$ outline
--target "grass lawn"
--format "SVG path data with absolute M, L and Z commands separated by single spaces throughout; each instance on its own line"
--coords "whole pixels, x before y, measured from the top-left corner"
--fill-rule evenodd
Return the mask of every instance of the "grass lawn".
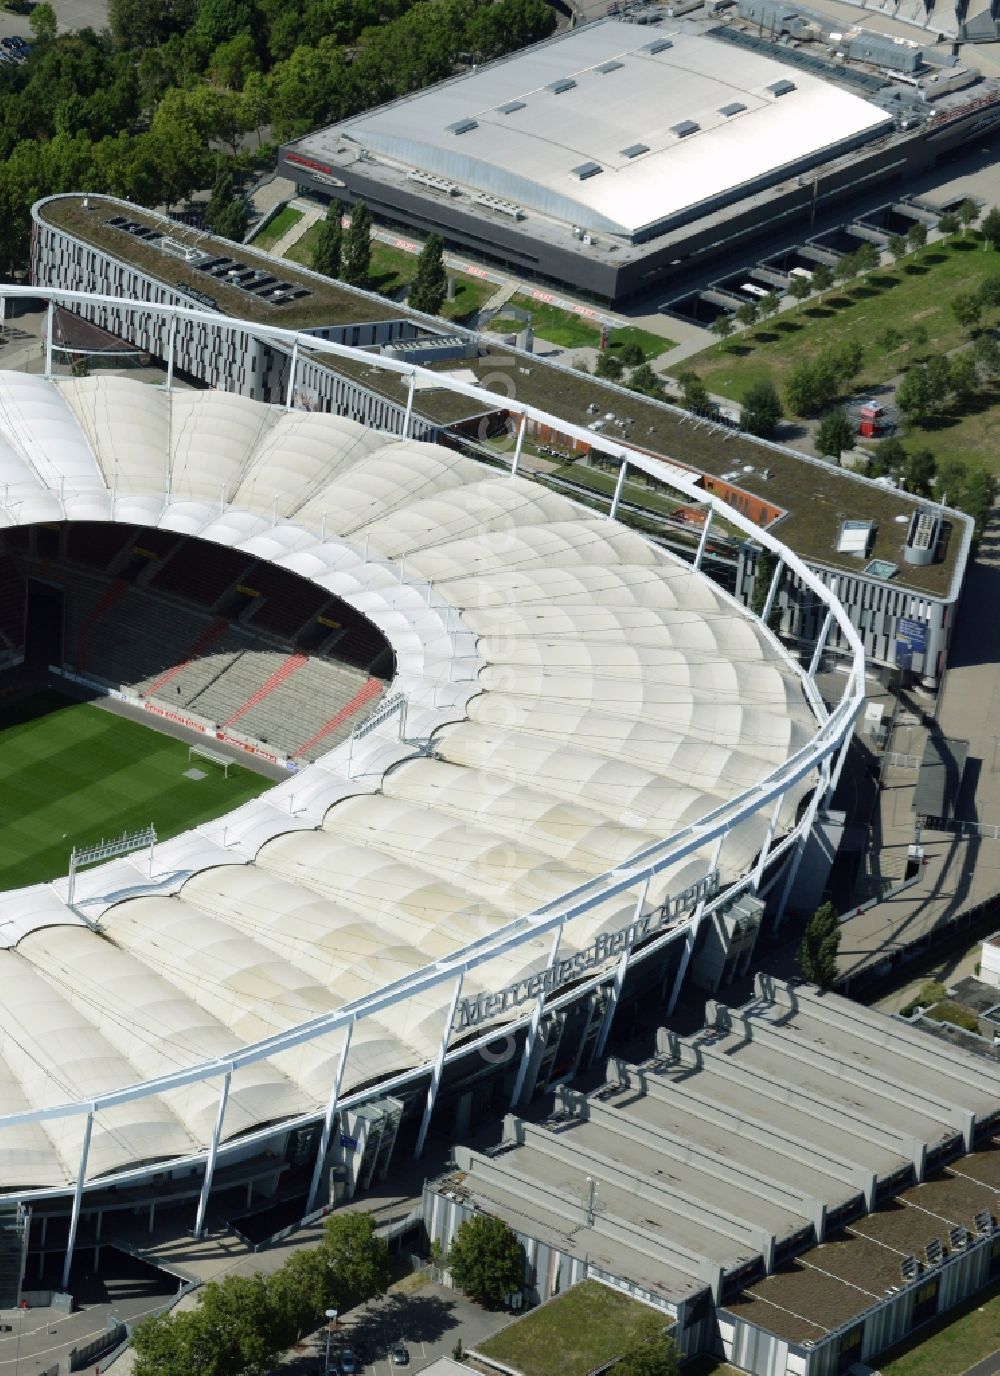
M 564 348 L 600 347 L 600 325 L 578 314 L 519 293 L 513 296 L 509 304 L 531 313 L 534 334 L 548 342 Z M 674 346 L 674 341 L 635 326 L 615 327 L 611 333 L 609 348 L 613 352 L 627 343 L 636 343 L 642 348 L 646 359 L 650 361 Z M 519 327 L 519 322 L 509 317 L 498 316 L 488 328 L 497 332 L 506 333 Z
M 994 1286 L 987 1296 L 979 1295 L 921 1331 L 919 1335 L 901 1345 L 879 1360 L 878 1367 L 884 1376 L 959 1376 L 971 1366 L 1000 1348 L 1000 1288 Z
M 918 351 L 920 356 L 942 353 L 962 343 L 966 337 L 949 308 L 952 297 L 959 292 L 972 292 L 986 276 L 1000 275 L 1000 256 L 993 249 L 984 250 L 977 237 L 936 244 L 890 268 L 880 269 L 849 287 L 833 286 L 821 300 L 813 299 L 729 340 L 727 349 L 717 344 L 676 366 L 675 372 L 696 371 L 713 393 L 739 400 L 751 384 L 770 376 L 780 388 L 795 364 L 841 342 L 859 342 L 864 350 L 864 365 L 854 390 L 859 391 L 897 375 L 913 360 L 907 345 L 887 353 L 878 340 L 890 325 L 904 336 L 915 323 L 926 327 L 929 343 Z
M 972 467 L 983 467 L 995 474 L 1000 473 L 1000 388 L 996 384 L 984 388 L 963 408 L 940 418 L 925 427 L 908 425 L 900 438 L 907 450 L 930 449 L 938 461 L 958 460 Z
M 656 1311 L 596 1281 L 585 1280 L 511 1324 L 476 1347 L 479 1352 L 515 1368 L 526 1376 L 582 1376 L 620 1353 L 630 1328 L 636 1320 Z
M 84 702 L 48 690 L 10 705 L 0 715 L 0 889 L 46 881 L 67 874 L 70 849 L 152 824 L 162 840 L 235 808 L 273 785 L 269 779 L 232 764 L 227 780 L 217 765 L 188 760 L 188 744 Z M 183 777 L 192 764 L 206 774 L 200 781 Z
M 303 218 L 303 212 L 286 205 L 266 227 L 263 231 L 252 240 L 254 247 L 263 250 L 270 250 L 278 240 Z

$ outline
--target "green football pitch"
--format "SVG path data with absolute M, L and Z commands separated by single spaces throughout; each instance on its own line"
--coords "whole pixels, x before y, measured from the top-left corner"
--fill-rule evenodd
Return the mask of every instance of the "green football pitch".
M 189 762 L 187 744 L 96 706 L 78 702 L 52 690 L 31 695 L 0 711 L 0 889 L 24 886 L 66 875 L 72 846 L 87 845 L 153 824 L 161 840 L 229 811 L 272 786 L 272 780 L 233 764 L 226 779 L 220 766 L 195 758 Z M 205 775 L 198 780 L 184 776 L 193 767 Z

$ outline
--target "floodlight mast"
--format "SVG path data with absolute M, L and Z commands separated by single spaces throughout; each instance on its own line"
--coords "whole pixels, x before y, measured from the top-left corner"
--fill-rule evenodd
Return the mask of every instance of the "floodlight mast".
M 151 824 L 144 829 L 130 833 L 126 831 L 120 837 L 110 841 L 104 840 L 88 847 L 74 848 L 71 852 L 68 878 L 67 905 L 73 909 L 74 905 L 76 871 L 81 868 L 149 848 L 149 869 L 151 877 L 155 844 L 157 840 L 155 826 Z

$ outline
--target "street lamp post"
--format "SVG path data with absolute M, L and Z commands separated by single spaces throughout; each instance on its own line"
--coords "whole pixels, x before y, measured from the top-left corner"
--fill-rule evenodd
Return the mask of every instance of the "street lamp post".
M 330 1352 L 330 1338 L 332 1330 L 337 1318 L 338 1312 L 336 1309 L 327 1309 L 324 1314 L 328 1320 L 326 1342 L 326 1349 L 324 1371 L 324 1376 L 329 1376 Z

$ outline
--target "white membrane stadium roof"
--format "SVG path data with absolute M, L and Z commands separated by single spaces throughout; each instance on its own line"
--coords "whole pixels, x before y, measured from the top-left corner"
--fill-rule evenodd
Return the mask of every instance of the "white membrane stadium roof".
M 741 194 L 767 178 L 892 126 L 883 110 L 830 82 L 751 51 L 698 34 L 608 20 L 586 26 L 454 80 L 306 137 L 296 147 L 344 166 L 358 150 L 578 226 L 633 238 L 664 228 L 690 210 Z
M 377 434 L 343 418 L 284 410 L 215 391 L 174 393 L 110 376 L 66 381 L 0 373 L 0 526 L 75 518 L 152 524 L 245 549 L 301 573 L 355 604 L 385 632 L 397 653 L 394 685 L 409 701 L 407 737 L 429 742 L 423 751 L 398 739 L 391 723 L 355 745 L 354 776 L 348 779 L 345 745 L 226 818 L 158 846 L 152 874 L 140 856 L 79 875 L 76 904 L 103 930 L 92 931 L 65 904 L 65 881 L 0 896 L 0 1115 L 65 1104 L 210 1060 L 384 988 L 623 862 L 761 780 L 816 732 L 796 672 L 761 629 L 688 565 L 633 533 L 562 497 L 434 445 Z M 204 1150 L 211 1136 L 219 1082 L 210 1080 L 124 1103 L 95 1117 L 89 1177 Z M 325 1105 L 341 1046 L 337 1031 L 234 1073 L 224 1138 Z M 436 1052 L 451 986 L 444 983 L 356 1023 L 344 1090 L 426 1063 Z M 75 1176 L 84 1121 L 80 1115 L 0 1130 L 0 1189 L 62 1187 Z M 467 976 L 464 994 L 496 990 L 545 966 L 551 941 L 540 938 L 500 954 Z M 632 920 L 637 892 L 607 899 L 566 929 L 561 956 Z M 765 838 L 768 816 L 747 817 L 727 837 L 721 860 L 724 881 L 748 872 Z M 706 873 L 708 845 L 663 871 L 647 896 L 655 904 Z M 784 796 L 779 827 L 790 828 L 806 783 Z

